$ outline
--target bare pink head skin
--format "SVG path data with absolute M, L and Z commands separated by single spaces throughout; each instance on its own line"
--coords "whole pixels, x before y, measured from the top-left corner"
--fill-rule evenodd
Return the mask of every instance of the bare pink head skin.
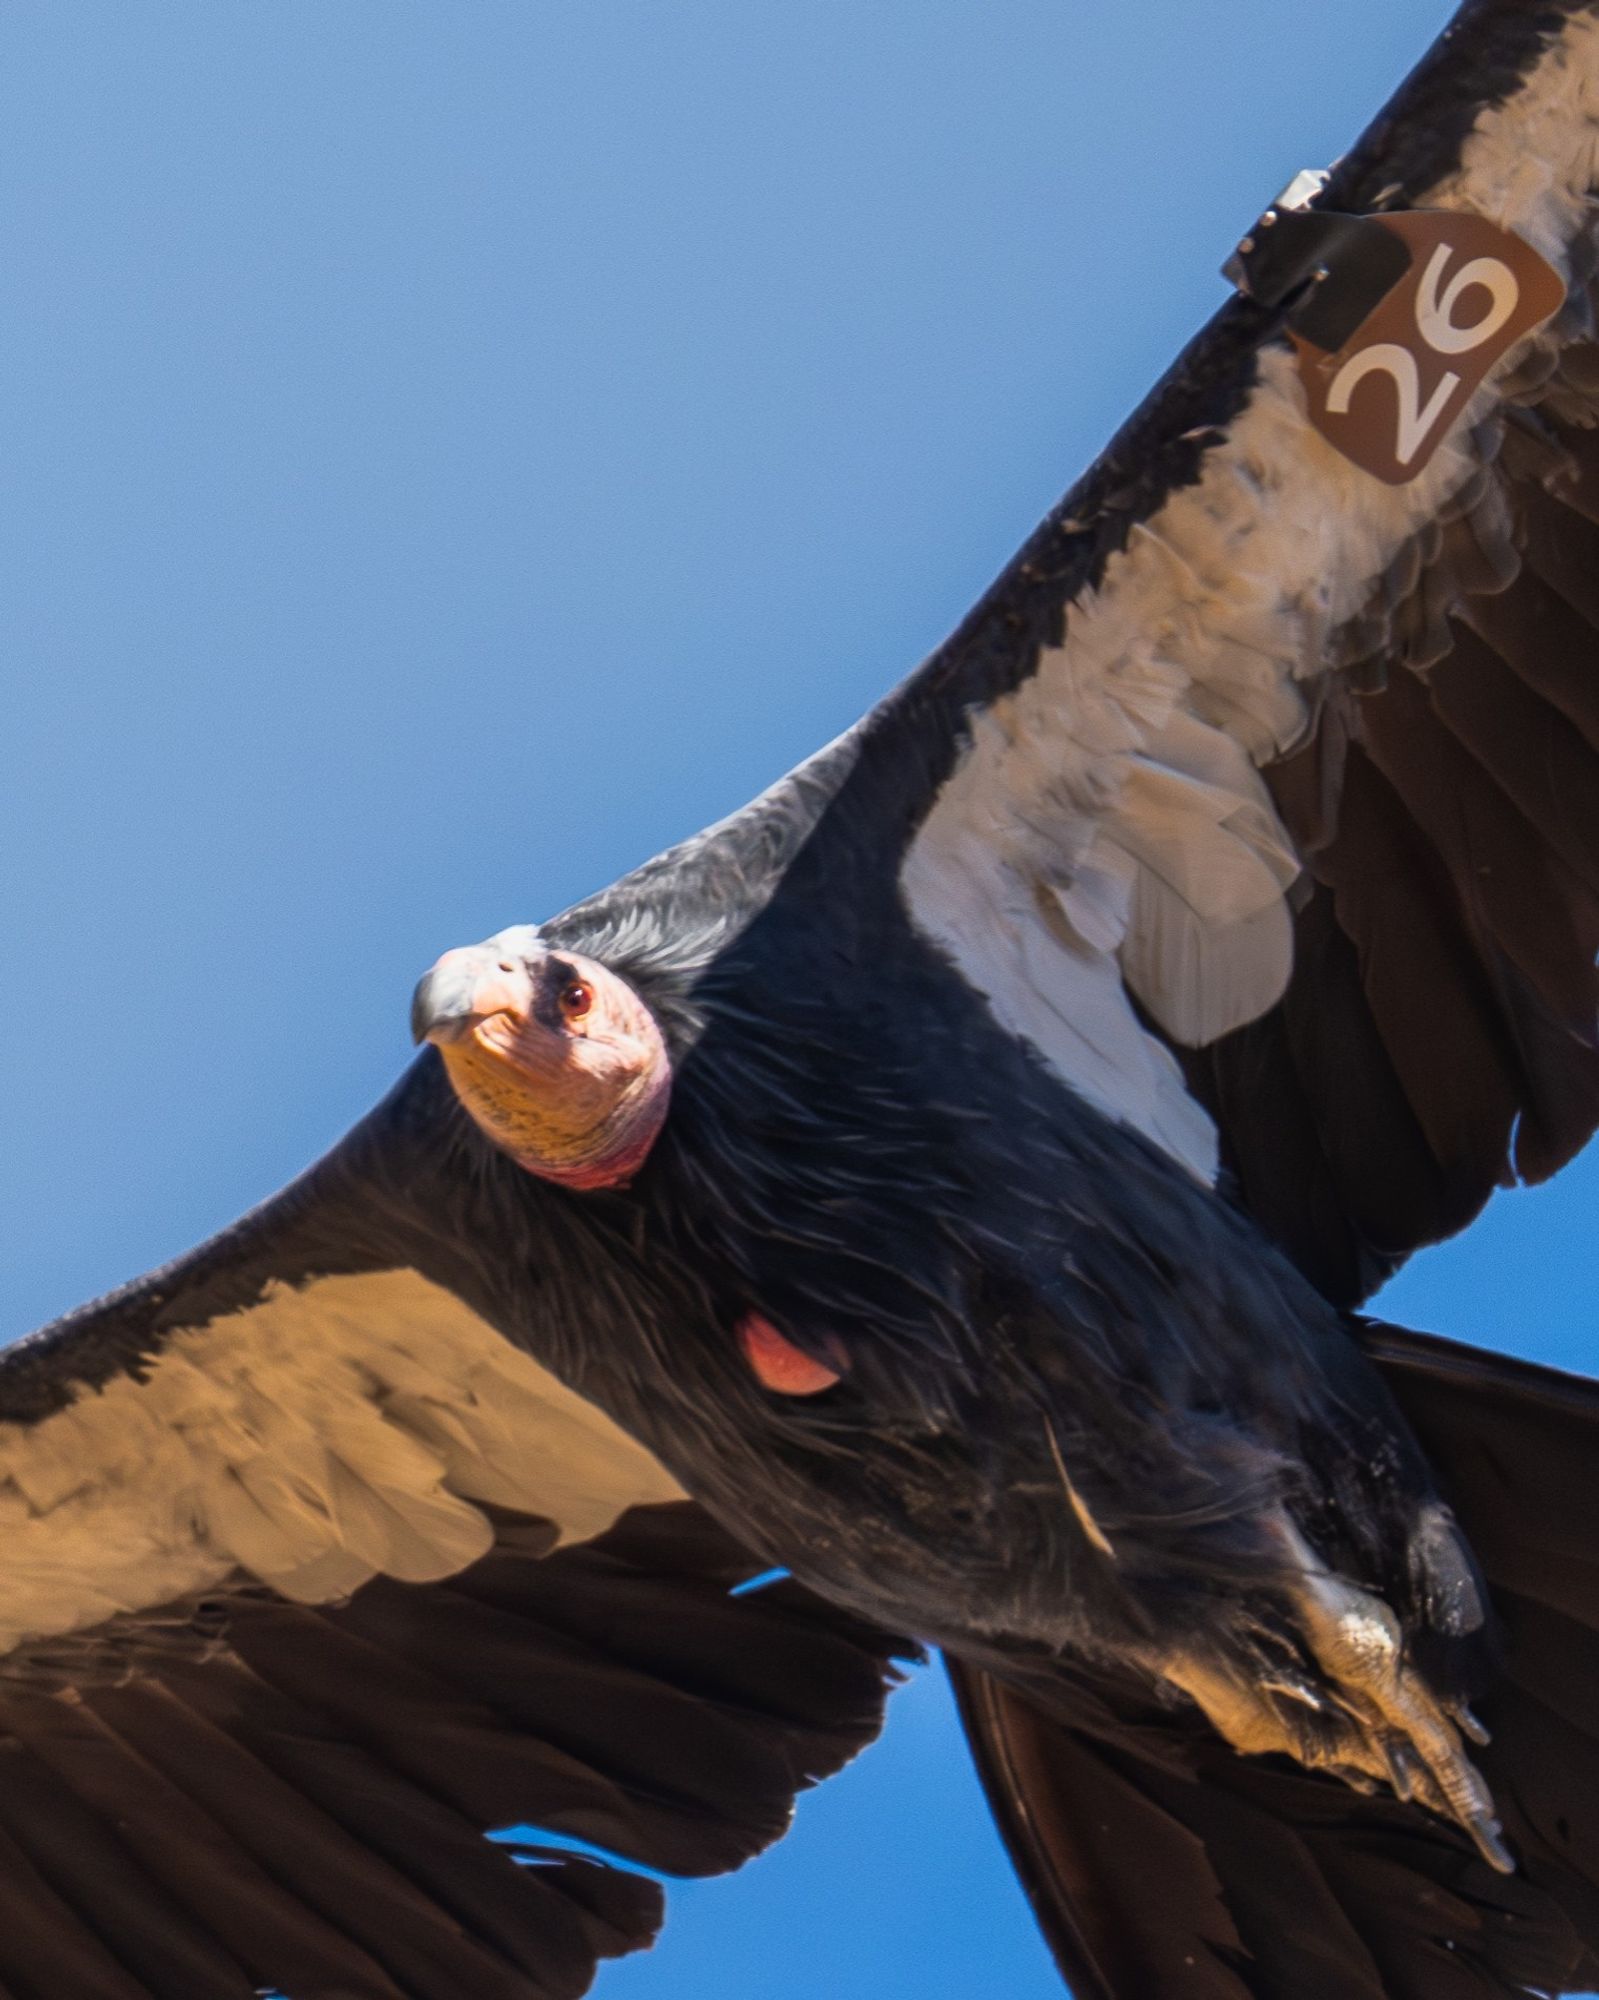
M 528 1172 L 570 1188 L 586 1190 L 623 1188 L 641 1168 L 664 1124 L 671 1092 L 671 1063 L 655 1017 L 628 983 L 591 958 L 545 946 L 525 928 L 444 955 L 417 986 L 412 1013 L 413 1034 L 439 1048 L 458 1099 L 485 1135 Z
M 848 1368 L 848 1356 L 841 1342 L 834 1336 L 826 1336 L 821 1344 L 834 1365 L 829 1365 L 802 1351 L 759 1313 L 748 1313 L 739 1323 L 735 1333 L 746 1362 L 762 1386 L 779 1394 L 802 1397 L 818 1394 L 836 1385 Z

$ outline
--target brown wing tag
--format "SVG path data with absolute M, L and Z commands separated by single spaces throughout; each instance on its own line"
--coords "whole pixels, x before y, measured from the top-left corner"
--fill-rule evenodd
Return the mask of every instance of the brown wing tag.
M 1558 272 L 1521 238 L 1473 214 L 1413 210 L 1368 219 L 1399 237 L 1410 253 L 1410 268 L 1335 352 L 1328 352 L 1291 330 L 1313 424 L 1339 452 L 1382 481 L 1399 485 L 1419 476 L 1493 366 L 1511 347 L 1553 315 L 1565 300 L 1566 287 Z

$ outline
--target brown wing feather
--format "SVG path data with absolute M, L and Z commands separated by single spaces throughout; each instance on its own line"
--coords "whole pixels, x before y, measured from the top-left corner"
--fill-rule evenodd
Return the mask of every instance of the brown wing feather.
M 12 1656 L 0 1692 L 0 1990 L 112 2000 L 242 2000 L 270 1986 L 302 2000 L 562 2000 L 585 1991 L 598 1961 L 649 1944 L 661 1920 L 661 1887 L 640 1870 L 700 1876 L 734 1867 L 785 1831 L 795 1793 L 840 1766 L 877 1732 L 896 1643 L 790 1584 L 735 1599 L 728 1592 L 754 1565 L 692 1505 L 637 1509 L 599 1540 L 550 1554 L 547 1522 L 500 1515 L 494 1551 L 448 1583 L 418 1587 L 377 1580 L 339 1608 L 292 1605 L 249 1583 Z M 592 1843 L 620 1858 L 615 1866 L 557 1850 L 563 1838 Z M 484 1835 L 522 1826 L 516 1853 Z
M 1464 1227 L 1497 1185 L 1547 1178 L 1599 1129 L 1599 530 L 1599 441 L 1570 420 L 1575 391 L 1567 373 L 1540 388 L 1563 412 L 1510 410 L 1507 446 L 1485 436 L 1491 455 L 1449 522 L 1421 535 L 1341 647 L 1351 663 L 1331 681 L 1314 738 L 1264 774 L 1310 871 L 1296 916 L 1295 976 L 1274 1014 L 1199 1052 L 1181 1052 L 1192 1086 L 1217 1118 L 1242 1197 L 1317 1281 L 1342 1302 L 1361 1299 L 1413 1248 Z M 1327 932 L 1330 915 L 1354 954 L 1341 954 Z

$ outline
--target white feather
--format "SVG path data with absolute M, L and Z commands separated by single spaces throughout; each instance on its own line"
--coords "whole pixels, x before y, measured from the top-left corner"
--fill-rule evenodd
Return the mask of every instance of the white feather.
M 27 1638 L 59 1635 L 215 1585 L 240 1568 L 301 1602 L 341 1597 L 379 1572 L 409 1581 L 432 1581 L 470 1564 L 492 1544 L 492 1529 L 474 1499 L 547 1516 L 563 1540 L 585 1538 L 606 1528 L 629 1505 L 680 1497 L 680 1489 L 649 1453 L 448 1293 L 408 1270 L 273 1286 L 259 1304 L 173 1336 L 138 1379 L 121 1375 L 42 1423 L 0 1425 L 0 1652 Z
M 1326 636 L 1359 613 L 1391 560 L 1476 469 L 1464 439 L 1493 398 L 1490 383 L 1416 481 L 1389 487 L 1350 465 L 1310 426 L 1292 353 L 1277 345 L 1262 352 L 1258 384 L 1191 486 L 1177 490 L 1068 609 L 1065 643 L 1044 653 L 1032 678 L 973 718 L 970 743 L 910 846 L 900 884 L 914 922 L 946 952 L 1008 1030 L 1026 1039 L 1082 1095 L 1151 1137 L 1202 1178 L 1215 1174 L 1216 1135 L 1162 1043 L 1142 1027 L 1128 993 L 1177 1041 L 1201 1046 L 1267 1011 L 1281 995 L 1291 970 L 1291 925 L 1285 896 L 1298 864 L 1254 767 L 1292 747 L 1309 721 L 1303 682 L 1322 671 Z M 1482 114 L 1454 172 L 1421 205 L 1475 211 L 1522 235 L 1561 269 L 1577 232 L 1592 225 L 1591 193 L 1599 176 L 1599 20 L 1571 17 L 1513 96 Z

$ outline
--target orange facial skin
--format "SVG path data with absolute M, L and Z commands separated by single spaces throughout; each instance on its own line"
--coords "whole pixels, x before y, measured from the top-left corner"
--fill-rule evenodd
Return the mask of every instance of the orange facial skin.
M 655 1018 L 627 982 L 582 955 L 545 949 L 499 951 L 491 944 L 444 954 L 418 988 L 415 1032 L 439 1047 L 453 1087 L 466 1110 L 490 1139 L 527 1171 L 574 1189 L 623 1188 L 642 1166 L 664 1123 L 672 1085 L 670 1058 Z

